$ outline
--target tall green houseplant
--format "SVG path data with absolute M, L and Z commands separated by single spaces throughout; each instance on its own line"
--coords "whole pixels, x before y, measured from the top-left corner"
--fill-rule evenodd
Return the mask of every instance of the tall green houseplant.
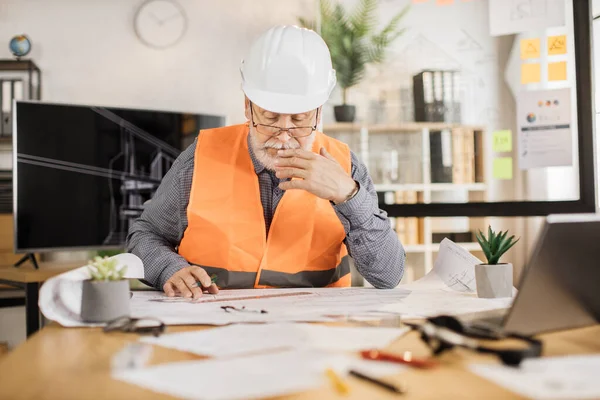
M 359 4 L 351 11 L 346 10 L 337 0 L 318 0 L 320 11 L 320 26 L 317 27 L 316 22 L 302 18 L 298 19 L 300 24 L 304 27 L 315 30 L 320 27 L 320 34 L 328 46 L 331 54 L 333 67 L 336 71 L 337 81 L 342 90 L 343 105 L 340 107 L 352 107 L 352 115 L 354 111 L 354 106 L 347 106 L 347 99 L 348 89 L 356 85 L 364 78 L 366 71 L 366 66 L 371 63 L 380 63 L 385 60 L 386 52 L 393 41 L 404 33 L 405 29 L 400 27 L 400 22 L 409 10 L 408 5 L 395 15 L 391 19 L 387 24 L 378 31 L 379 23 L 377 16 L 377 8 L 378 0 L 360 0 Z M 354 119 L 353 114 L 350 122 Z

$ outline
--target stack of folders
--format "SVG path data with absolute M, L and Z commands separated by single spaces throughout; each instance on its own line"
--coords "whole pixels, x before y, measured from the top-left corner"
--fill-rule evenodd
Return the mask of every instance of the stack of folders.
M 0 213 L 12 213 L 12 165 L 13 157 L 12 144 L 5 137 L 0 142 Z
M 0 79 L 0 137 L 10 136 L 12 133 L 12 109 L 13 99 L 18 100 L 23 100 L 23 81 L 20 79 Z
M 474 162 L 475 154 L 474 131 L 469 129 L 459 128 L 452 129 L 452 183 L 475 183 L 475 173 Z
M 476 138 L 475 131 L 472 129 L 459 127 L 451 130 L 434 131 L 430 132 L 430 143 L 431 179 L 432 183 L 455 183 L 460 184 L 476 182 L 476 148 L 475 144 Z
M 0 171 L 0 213 L 12 213 L 12 171 Z
M 400 241 L 404 245 L 416 245 L 424 243 L 423 236 L 423 231 L 422 220 L 417 217 L 393 217 L 389 219 L 392 227 L 396 232 Z M 395 191 L 396 200 L 396 204 L 415 204 L 418 200 L 418 191 Z
M 425 70 L 413 76 L 414 117 L 416 122 L 436 122 L 461 123 L 460 98 L 460 76 L 458 71 Z

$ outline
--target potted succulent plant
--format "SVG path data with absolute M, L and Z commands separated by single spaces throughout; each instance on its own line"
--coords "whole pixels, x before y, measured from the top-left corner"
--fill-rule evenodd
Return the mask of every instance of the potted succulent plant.
M 88 267 L 90 275 L 90 279 L 83 281 L 82 293 L 81 316 L 84 321 L 89 322 L 106 322 L 125 315 L 129 315 L 130 311 L 130 300 L 129 281 L 124 278 L 127 269 L 127 265 L 117 269 L 117 261 L 115 258 L 101 257 L 95 257 L 93 261 L 90 261 Z
M 513 267 L 511 263 L 499 263 L 501 256 L 509 250 L 520 239 L 516 239 L 514 235 L 507 238 L 508 231 L 495 233 L 489 226 L 487 239 L 480 230 L 476 235 L 477 240 L 481 247 L 488 263 L 475 265 L 475 274 L 478 297 L 485 298 L 511 297 L 513 286 Z
M 407 13 L 409 6 L 404 7 L 400 12 L 393 16 L 387 24 L 376 33 L 379 24 L 377 13 L 378 0 L 361 0 L 352 12 L 347 11 L 339 2 L 332 4 L 331 0 L 319 0 L 320 24 L 302 18 L 298 18 L 299 23 L 304 27 L 318 31 L 330 50 L 333 67 L 336 71 L 337 81 L 342 90 L 343 104 L 334 107 L 336 122 L 352 122 L 355 118 L 355 105 L 347 105 L 347 95 L 348 89 L 356 85 L 364 78 L 366 67 L 369 63 L 380 63 L 385 60 L 386 51 L 392 42 L 406 30 L 399 27 L 400 20 Z

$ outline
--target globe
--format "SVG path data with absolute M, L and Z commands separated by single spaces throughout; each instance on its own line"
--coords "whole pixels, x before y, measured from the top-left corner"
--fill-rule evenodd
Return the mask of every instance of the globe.
M 28 37 L 24 35 L 17 35 L 10 40 L 9 47 L 14 56 L 18 58 L 26 55 L 30 52 L 31 48 L 31 43 Z

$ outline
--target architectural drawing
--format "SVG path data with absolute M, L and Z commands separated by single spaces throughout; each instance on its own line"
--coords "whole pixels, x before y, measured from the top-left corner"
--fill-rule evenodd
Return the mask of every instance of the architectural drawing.
M 541 17 L 546 15 L 547 11 L 547 5 L 546 0 L 512 0 L 512 4 L 510 13 L 510 17 L 512 21 Z
M 469 51 L 483 51 L 483 47 L 475 38 L 464 29 L 460 29 L 461 35 L 459 40 L 456 45 L 456 49 L 460 52 Z

